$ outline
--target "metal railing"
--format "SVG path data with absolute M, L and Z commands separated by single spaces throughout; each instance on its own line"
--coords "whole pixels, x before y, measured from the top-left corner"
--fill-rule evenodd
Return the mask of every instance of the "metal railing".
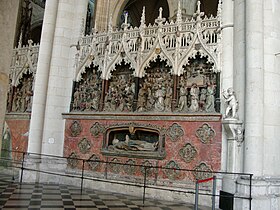
M 31 171 L 46 174 L 80 179 L 80 187 L 81 195 L 83 192 L 84 184 L 84 180 L 102 182 L 136 187 L 143 188 L 143 192 L 142 196 L 144 205 L 145 202 L 146 190 L 150 189 L 181 193 L 191 194 L 195 195 L 195 201 L 198 200 L 198 195 L 211 197 L 212 201 L 212 209 L 215 209 L 215 197 L 227 197 L 227 195 L 221 195 L 215 192 L 217 187 L 216 180 L 221 178 L 225 175 L 232 175 L 235 179 L 246 176 L 249 181 L 249 196 L 240 196 L 234 195 L 233 199 L 244 199 L 249 201 L 249 209 L 251 210 L 252 192 L 252 178 L 253 174 L 245 173 L 233 173 L 214 171 L 193 170 L 159 166 L 147 165 L 132 164 L 109 161 L 95 160 L 89 160 L 77 158 L 70 158 L 43 154 L 6 150 L 2 149 L 2 152 L 9 153 L 8 157 L 0 157 L 0 166 L 3 166 L 7 168 L 18 169 L 19 175 L 19 184 L 23 182 L 24 171 Z M 61 172 L 55 171 L 37 169 L 30 167 L 26 164 L 28 160 L 36 160 L 38 163 L 46 158 L 58 159 L 66 161 L 73 160 L 82 162 L 81 164 L 74 169 L 66 170 Z M 121 175 L 114 173 L 114 177 L 109 175 L 111 171 L 107 168 L 112 167 L 120 166 L 125 167 L 139 167 L 143 173 L 136 176 L 138 179 L 133 182 L 121 178 Z M 191 178 L 189 182 L 176 182 L 176 180 L 163 179 L 162 177 L 158 177 L 159 171 L 168 171 L 174 173 L 190 174 L 191 173 L 196 174 L 200 173 L 208 174 L 208 177 L 203 179 L 198 177 Z M 90 163 L 105 165 L 104 171 L 99 171 L 97 176 L 92 175 L 93 171 L 86 169 L 86 162 L 89 166 Z M 199 192 L 199 183 L 202 183 L 202 192 Z M 150 175 L 155 175 L 153 182 Z M 213 180 L 211 189 L 210 183 Z M 195 202 L 195 209 L 198 202 Z M 168 180 L 170 182 L 164 182 L 164 180 Z M 179 187 L 176 183 L 180 183 Z

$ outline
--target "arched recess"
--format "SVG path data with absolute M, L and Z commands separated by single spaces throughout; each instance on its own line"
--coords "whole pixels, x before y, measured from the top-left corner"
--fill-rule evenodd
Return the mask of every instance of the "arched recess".
M 159 7 L 163 7 L 163 16 L 167 19 L 169 18 L 170 14 L 169 4 L 168 0 L 160 0 L 162 1 L 154 0 L 122 0 L 124 1 L 119 1 L 114 4 L 110 7 L 114 8 L 112 12 L 112 18 L 114 21 L 114 25 L 118 27 L 120 27 L 121 23 L 125 21 L 121 21 L 123 13 L 126 9 L 128 11 L 130 20 L 129 20 L 132 24 L 132 26 L 139 26 L 140 24 L 140 20 L 143 7 L 144 5 L 146 9 L 146 24 L 148 25 L 149 23 L 153 24 L 155 19 L 158 17 L 158 13 Z

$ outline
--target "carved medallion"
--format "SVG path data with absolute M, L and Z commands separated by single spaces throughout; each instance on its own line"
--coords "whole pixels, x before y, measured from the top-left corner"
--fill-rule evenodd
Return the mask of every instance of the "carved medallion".
M 178 139 L 184 135 L 184 131 L 181 126 L 176 123 L 173 124 L 173 125 L 168 128 L 167 134 L 173 142 L 178 140 Z
M 145 173 L 146 171 L 146 176 L 151 176 L 155 174 L 156 172 L 155 168 L 150 167 L 152 166 L 152 163 L 149 161 L 147 160 L 142 163 L 143 166 L 141 168 L 141 172 L 145 177 Z
M 104 126 L 100 124 L 97 122 L 95 122 L 90 129 L 90 131 L 93 136 L 98 137 L 101 132 L 102 134 L 105 130 Z
M 76 137 L 77 136 L 81 133 L 82 129 L 82 128 L 79 122 L 78 121 L 74 121 L 70 127 L 71 132 L 71 136 Z
M 185 162 L 189 163 L 190 162 L 194 159 L 197 154 L 197 151 L 195 147 L 189 143 L 187 143 L 184 147 L 179 150 L 179 154 L 185 161 Z
M 194 176 L 197 180 L 201 180 L 209 178 L 213 176 L 213 173 L 211 173 L 212 171 L 211 167 L 206 164 L 207 163 L 201 162 L 199 165 L 194 168 L 195 171 L 193 173 Z
M 215 135 L 215 131 L 206 123 L 204 123 L 201 127 L 200 126 L 196 132 L 196 136 L 200 139 L 201 142 L 205 144 L 209 143 L 213 139 Z
M 155 51 L 156 54 L 160 54 L 161 52 L 161 48 L 156 48 Z
M 117 163 L 120 163 L 120 160 L 116 158 L 115 158 L 111 160 L 108 166 L 109 170 L 113 173 L 119 173 L 121 168 L 121 165 Z
M 178 178 L 180 175 L 180 171 L 177 169 L 180 169 L 179 165 L 174 161 L 172 159 L 166 166 L 166 168 L 169 168 L 167 169 L 165 169 L 164 172 L 168 178 L 173 180 L 178 179 Z
M 78 146 L 80 150 L 81 153 L 85 154 L 90 150 L 91 146 L 90 142 L 85 138 L 83 138 L 78 144 Z
M 75 152 L 72 152 L 68 158 L 67 159 L 68 166 L 72 167 L 70 168 L 75 168 L 78 164 L 78 160 L 77 159 L 78 157 Z
M 93 154 L 88 160 L 88 162 L 90 169 L 94 171 L 95 169 L 96 171 L 96 169 L 100 164 L 100 159 L 97 155 Z
M 127 161 L 126 162 L 127 165 L 124 165 L 124 170 L 127 174 L 131 175 L 135 174 L 136 170 L 135 161 L 131 159 L 130 159 Z

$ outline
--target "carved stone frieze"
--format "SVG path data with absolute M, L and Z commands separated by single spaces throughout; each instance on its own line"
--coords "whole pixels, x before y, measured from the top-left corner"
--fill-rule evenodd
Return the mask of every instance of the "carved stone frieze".
M 90 142 L 87 138 L 83 138 L 78 144 L 78 146 L 80 150 L 81 153 L 85 154 L 89 151 L 91 147 L 91 143 Z
M 185 162 L 189 163 L 190 162 L 194 159 L 197 154 L 197 150 L 196 149 L 192 144 L 188 143 L 184 146 L 184 147 L 179 150 L 179 154 L 185 161 Z
M 184 131 L 180 125 L 176 123 L 173 123 L 172 126 L 169 127 L 167 131 L 167 135 L 170 137 L 171 141 L 176 141 L 181 137 L 184 135 Z
M 89 166 L 92 171 L 95 171 L 96 169 L 100 164 L 100 159 L 97 155 L 93 154 L 88 160 L 87 162 Z
M 180 169 L 179 165 L 173 160 L 171 160 L 168 164 L 167 162 L 166 168 L 167 168 L 169 169 L 165 169 L 164 172 L 169 179 L 174 180 L 178 179 L 178 178 L 180 175 L 180 171 L 177 169 Z
M 97 122 L 95 122 L 90 129 L 90 133 L 95 137 L 98 137 L 100 133 L 104 133 L 105 129 L 105 127 L 101 124 Z
M 78 160 L 77 159 L 79 158 L 75 152 L 72 152 L 67 159 L 68 166 L 72 168 L 75 168 L 78 164 Z
M 110 170 L 112 173 L 116 173 L 116 174 L 120 173 L 121 169 L 121 165 L 117 163 L 121 163 L 119 159 L 117 158 L 113 158 L 108 165 L 109 172 Z
M 79 135 L 80 135 L 80 134 L 82 130 L 82 128 L 79 122 L 80 121 L 73 121 L 73 122 L 70 127 L 71 135 L 71 136 L 75 137 Z
M 215 132 L 211 127 L 211 126 L 206 123 L 204 123 L 201 127 L 200 126 L 196 132 L 196 135 L 200 140 L 202 143 L 207 144 L 211 142 L 215 136 Z
M 211 166 L 208 166 L 206 163 L 202 162 L 200 164 L 196 166 L 193 170 L 196 170 L 193 173 L 194 177 L 198 180 L 201 180 L 209 178 L 213 176 L 213 173 L 211 173 L 212 171 Z
M 126 161 L 126 165 L 124 165 L 124 170 L 127 174 L 132 175 L 134 175 L 136 171 L 136 167 L 135 164 L 136 164 L 134 160 L 130 159 Z

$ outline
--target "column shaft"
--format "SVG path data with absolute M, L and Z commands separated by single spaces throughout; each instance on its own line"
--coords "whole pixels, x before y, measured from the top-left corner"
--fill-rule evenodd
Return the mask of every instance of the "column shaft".
M 47 0 L 46 3 L 43 23 L 42 34 L 40 44 L 39 54 L 37 66 L 37 70 L 35 80 L 33 100 L 30 127 L 29 133 L 28 148 L 28 152 L 41 153 L 41 148 L 43 132 L 45 112 L 45 108 L 47 95 L 48 81 L 52 52 L 53 43 L 54 35 L 57 13 L 58 4 L 58 0 Z
M 44 122 L 44 129 L 42 147 L 42 153 L 60 156 L 63 155 L 64 135 L 64 127 L 65 123 L 62 117 L 62 113 L 69 112 L 70 107 L 74 74 L 73 64 L 74 60 L 75 49 L 70 47 L 71 44 L 76 43 L 84 30 L 84 29 L 88 0 L 81 0 L 77 6 L 73 0 L 65 0 L 60 2 L 59 0 L 57 18 L 54 37 L 53 48 L 50 69 L 45 115 Z
M 245 172 L 253 173 L 257 176 L 261 176 L 263 168 L 263 142 L 264 134 L 263 130 L 264 114 L 264 89 L 263 91 L 264 82 L 263 78 L 264 74 L 264 41 L 263 24 L 264 4 L 263 0 L 246 0 L 245 4 L 246 6 L 246 67 L 246 83 L 245 94 L 246 98 L 245 107 L 245 163 L 244 168 Z

